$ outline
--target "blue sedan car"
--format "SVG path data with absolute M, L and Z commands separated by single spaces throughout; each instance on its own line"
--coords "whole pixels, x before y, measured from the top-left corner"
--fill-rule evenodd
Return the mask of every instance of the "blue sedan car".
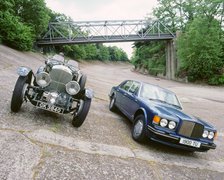
M 148 138 L 152 140 L 166 145 L 191 151 L 204 151 L 217 148 L 213 141 L 217 133 L 216 129 L 211 125 L 200 119 L 186 114 L 182 111 L 182 107 L 176 95 L 172 92 L 166 89 L 150 84 L 132 80 L 126 80 L 119 85 L 112 88 L 109 95 L 110 99 L 109 109 L 112 111 L 118 109 L 133 122 L 132 135 L 133 139 L 139 142 L 142 142 Z

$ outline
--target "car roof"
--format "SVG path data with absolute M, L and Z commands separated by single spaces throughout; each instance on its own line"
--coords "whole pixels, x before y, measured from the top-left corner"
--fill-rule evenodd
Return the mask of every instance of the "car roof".
M 174 92 L 162 87 L 158 85 L 153 84 L 146 82 L 141 81 L 137 80 L 129 79 L 122 82 L 130 81 L 134 81 L 140 83 L 142 85 L 146 84 L 160 88 L 168 92 L 175 94 Z

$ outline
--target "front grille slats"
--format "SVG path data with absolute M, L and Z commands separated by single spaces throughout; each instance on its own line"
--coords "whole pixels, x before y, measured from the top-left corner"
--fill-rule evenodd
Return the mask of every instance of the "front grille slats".
M 68 72 L 67 71 L 62 68 L 64 67 L 55 67 L 57 68 L 52 68 L 52 69 L 49 73 L 50 76 L 52 81 L 51 82 L 49 86 L 48 85 L 47 90 L 51 91 L 66 92 L 66 90 L 65 85 L 72 80 L 73 76 L 72 77 L 72 73 Z
M 197 124 L 196 122 L 194 130 L 191 135 L 191 137 L 196 138 L 201 138 L 204 130 L 204 126 L 200 124 Z
M 182 121 L 182 122 L 181 126 L 179 130 L 179 134 L 187 137 L 194 138 L 201 138 L 203 133 L 204 128 L 203 125 L 193 122 L 189 121 L 184 120 L 186 121 Z
M 72 80 L 72 75 L 69 73 L 68 73 L 65 71 L 58 69 L 52 69 L 50 73 L 50 76 L 52 80 L 57 81 L 62 83 L 66 83 L 65 84 Z

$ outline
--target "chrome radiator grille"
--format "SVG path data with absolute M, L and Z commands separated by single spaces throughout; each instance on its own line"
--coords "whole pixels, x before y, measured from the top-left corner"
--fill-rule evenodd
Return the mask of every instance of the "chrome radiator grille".
M 72 74 L 68 72 L 63 70 L 64 69 L 52 69 L 49 74 L 51 78 L 51 80 L 52 80 L 50 84 L 47 88 L 49 90 L 55 90 L 61 92 L 66 92 L 65 87 L 66 84 L 72 80 Z
M 203 125 L 193 122 L 187 121 L 182 121 L 182 124 L 179 130 L 179 134 L 187 137 L 196 138 L 201 138 L 203 133 L 204 128 Z

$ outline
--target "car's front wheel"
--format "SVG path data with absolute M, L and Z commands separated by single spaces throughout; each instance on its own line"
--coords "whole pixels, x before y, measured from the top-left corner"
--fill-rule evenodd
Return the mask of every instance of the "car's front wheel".
M 139 115 L 135 118 L 132 130 L 132 135 L 133 139 L 139 142 L 143 142 L 146 138 L 146 126 L 145 119 L 144 115 Z
M 81 92 L 85 89 L 85 85 L 87 80 L 87 76 L 84 74 L 83 74 L 80 79 L 79 82 L 80 88 L 80 92 Z
M 12 95 L 11 104 L 11 110 L 14 112 L 18 112 L 20 109 L 24 100 L 25 94 L 27 89 L 28 83 L 27 84 L 28 78 L 27 76 L 23 77 L 24 76 L 19 76 L 19 78 L 18 78 Z
M 91 103 L 91 99 L 87 98 L 85 100 L 81 100 L 80 104 L 79 105 L 79 109 L 77 113 L 77 114 L 74 115 L 72 123 L 74 127 L 79 127 L 83 124 L 84 120 L 85 120 L 90 108 Z
M 113 112 L 116 111 L 117 108 L 115 104 L 116 100 L 115 95 L 113 95 L 110 99 L 109 110 Z

